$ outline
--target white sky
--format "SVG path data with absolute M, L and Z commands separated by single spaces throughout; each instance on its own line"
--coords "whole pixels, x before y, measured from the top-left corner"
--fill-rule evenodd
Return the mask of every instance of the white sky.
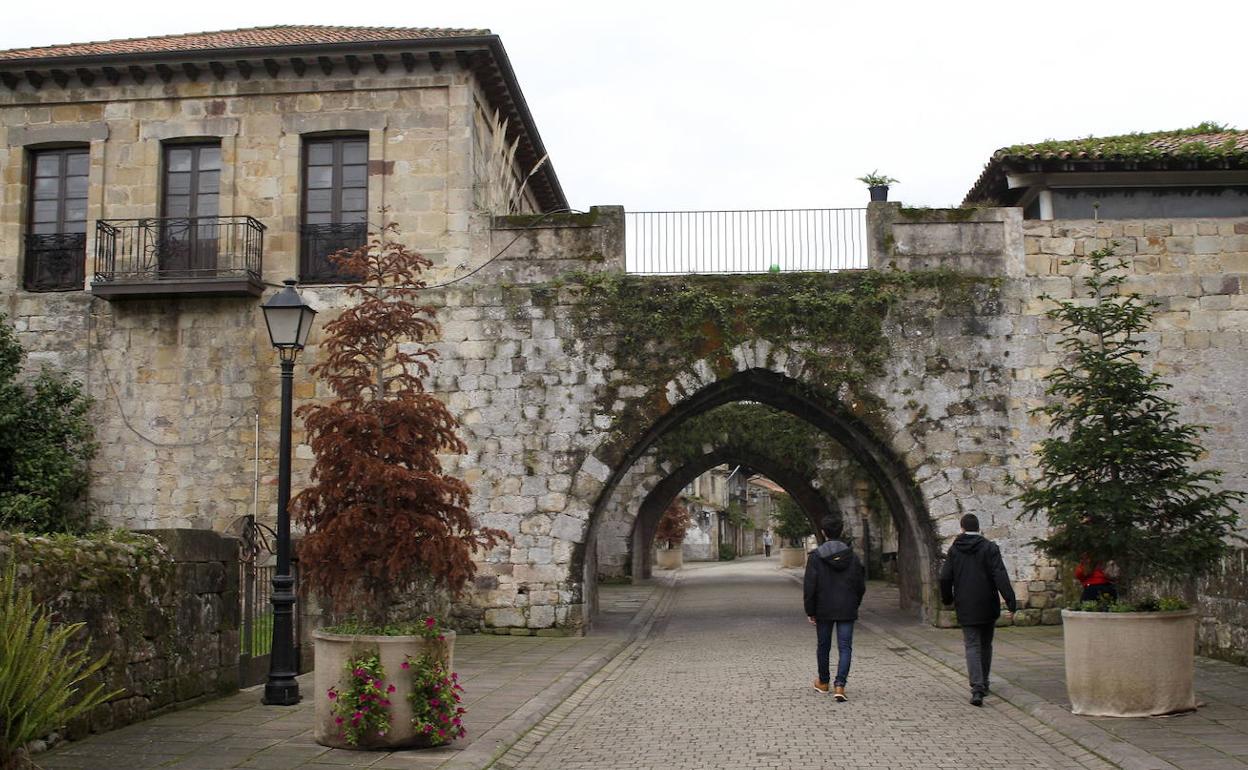
M 572 206 L 619 203 L 631 210 L 864 206 L 867 192 L 854 178 L 875 169 L 901 179 L 890 197 L 914 206 L 958 204 L 995 148 L 1021 142 L 1183 127 L 1210 119 L 1248 129 L 1248 88 L 1243 40 L 1248 3 L 1191 1 L 1177 5 L 1113 0 L 1074 2 L 792 2 L 699 2 L 628 0 L 607 3 L 450 0 L 439 2 L 296 3 L 289 0 L 215 0 L 208 2 L 61 0 L 47 13 L 26 2 L 0 26 L 0 48 L 279 24 L 483 27 L 500 34 Z

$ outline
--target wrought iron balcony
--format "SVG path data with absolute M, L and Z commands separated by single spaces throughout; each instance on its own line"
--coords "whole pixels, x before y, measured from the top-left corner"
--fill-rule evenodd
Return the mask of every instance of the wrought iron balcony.
M 95 272 L 91 292 L 108 299 L 186 296 L 259 296 L 263 293 L 262 266 L 264 225 L 250 216 L 159 218 L 97 221 L 95 250 Z
M 84 286 L 86 250 L 86 233 L 58 233 L 54 234 L 30 234 L 26 235 L 24 287 L 28 292 L 47 292 L 82 290 Z
M 340 251 L 358 248 L 367 241 L 367 223 L 353 223 L 349 224 L 306 224 L 301 227 L 300 269 L 299 276 L 302 283 L 348 283 L 357 282 L 357 278 L 343 272 L 330 256 Z

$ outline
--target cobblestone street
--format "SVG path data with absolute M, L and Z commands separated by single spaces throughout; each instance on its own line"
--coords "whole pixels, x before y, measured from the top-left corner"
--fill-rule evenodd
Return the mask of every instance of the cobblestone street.
M 881 633 L 859 627 L 846 705 L 813 691 L 815 634 L 801 613 L 800 587 L 771 560 L 753 559 L 734 562 L 686 565 L 652 632 L 600 672 L 494 765 L 499 768 L 594 768 L 909 768 L 1113 768 L 1002 700 L 991 696 L 983 710 L 968 705 L 968 688 L 958 675 Z

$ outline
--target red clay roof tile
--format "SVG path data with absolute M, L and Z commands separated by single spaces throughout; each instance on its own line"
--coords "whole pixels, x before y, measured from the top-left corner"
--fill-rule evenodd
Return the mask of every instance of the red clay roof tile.
M 485 29 L 465 29 L 386 27 L 356 27 L 301 25 L 275 26 L 58 45 L 0 51 L 0 61 L 80 56 L 94 56 L 205 51 L 240 48 L 307 45 L 484 36 L 492 33 Z

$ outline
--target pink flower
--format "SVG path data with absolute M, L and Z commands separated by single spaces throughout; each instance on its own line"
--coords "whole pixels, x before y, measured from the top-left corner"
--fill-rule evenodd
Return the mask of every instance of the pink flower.
M 432 733 L 433 729 L 432 725 L 426 725 L 423 728 L 423 732 L 426 734 Z
M 343 717 L 339 716 L 335 718 L 335 723 L 339 725 L 343 724 L 344 720 Z
M 426 628 L 433 628 L 436 624 L 436 620 L 432 617 L 427 617 L 425 620 L 425 624 Z
M 406 659 L 401 665 L 402 669 L 406 670 L 410 668 L 410 664 Z
M 429 701 L 429 705 L 436 708 L 441 705 L 440 699 L 435 698 L 431 698 Z
M 365 677 L 367 672 L 362 668 L 356 668 L 353 673 L 354 676 L 361 678 Z
M 388 699 L 384 699 L 380 701 L 379 705 L 383 707 L 388 707 L 392 704 L 391 703 Z
M 445 636 L 441 634 L 440 633 L 437 637 L 438 642 L 439 641 L 445 641 Z
M 331 700 L 337 699 L 337 692 L 333 689 L 327 690 L 327 697 Z
M 392 693 L 396 691 L 396 689 L 395 685 L 391 684 L 387 688 L 386 692 L 388 693 Z
M 458 717 L 457 717 L 452 720 L 452 724 L 458 726 L 462 724 L 462 720 Z
M 439 738 L 445 738 L 446 736 L 446 731 L 440 728 L 437 732 Z

